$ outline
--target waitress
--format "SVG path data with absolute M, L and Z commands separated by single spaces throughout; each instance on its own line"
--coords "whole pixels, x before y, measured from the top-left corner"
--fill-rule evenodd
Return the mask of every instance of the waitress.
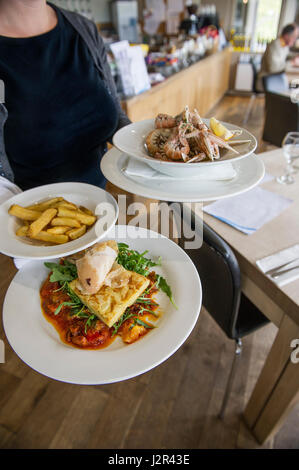
M 84 182 L 104 187 L 106 181 L 100 170 L 100 160 L 106 150 L 106 144 L 112 137 L 116 130 L 130 122 L 126 115 L 122 112 L 107 60 L 104 43 L 98 32 L 95 24 L 78 14 L 61 9 L 43 0 L 0 0 L 0 78 L 5 84 L 5 105 L 0 103 L 0 175 L 14 182 L 23 190 L 50 183 L 71 181 L 76 182 Z

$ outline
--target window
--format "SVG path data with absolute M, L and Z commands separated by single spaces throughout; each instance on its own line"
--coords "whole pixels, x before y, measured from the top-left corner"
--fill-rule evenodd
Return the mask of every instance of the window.
M 280 15 L 281 9 L 282 0 L 259 0 L 257 9 L 255 31 L 254 37 L 256 41 L 262 40 L 268 42 L 272 40 L 277 37 L 277 33 Z

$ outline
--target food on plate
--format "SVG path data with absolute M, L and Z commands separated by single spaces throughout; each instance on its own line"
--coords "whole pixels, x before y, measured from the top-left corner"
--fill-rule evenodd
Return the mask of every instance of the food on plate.
M 161 259 L 154 261 L 146 257 L 147 252 L 139 253 L 123 243 L 117 243 L 113 240 L 98 243 L 84 251 L 61 259 L 59 263 L 44 263 L 51 271 L 41 289 L 40 294 L 43 313 L 58 331 L 63 342 L 75 347 L 86 349 L 98 349 L 108 346 L 117 336 L 121 337 L 124 343 L 129 344 L 139 339 L 155 327 L 152 322 L 157 320 L 160 315 L 158 303 L 152 297 L 160 290 L 166 294 L 175 306 L 171 289 L 165 279 L 150 268 L 161 265 Z
M 50 209 L 47 209 L 40 215 L 38 219 L 37 219 L 29 226 L 28 230 L 28 234 L 30 238 L 34 238 L 38 233 L 42 231 L 44 227 L 50 223 L 57 213 L 57 210 L 53 208 L 54 209 L 48 208 Z
M 118 254 L 118 247 L 115 241 L 111 240 L 103 243 L 99 243 L 89 249 L 83 257 L 76 262 L 78 277 L 78 289 L 84 294 L 94 294 L 99 291 L 100 288 L 104 282 L 106 276 L 110 271 L 115 261 Z
M 69 241 L 69 239 L 67 235 L 59 234 L 52 234 L 46 231 L 40 231 L 34 238 L 35 240 L 39 240 L 47 243 L 54 244 L 63 244 Z
M 85 233 L 87 229 L 86 225 L 82 225 L 82 226 L 78 228 L 74 228 L 66 232 L 66 236 L 67 234 L 71 240 L 77 239 L 77 238 L 81 237 Z
M 25 208 L 22 207 L 16 204 L 15 204 L 11 206 L 9 210 L 9 214 L 13 215 L 23 220 L 30 221 L 32 221 L 38 219 L 42 212 L 29 209 Z
M 22 237 L 22 236 L 26 236 L 28 231 L 29 225 L 24 225 L 20 227 L 19 227 L 17 231 L 16 230 L 16 235 Z
M 234 136 L 239 135 L 241 131 L 237 130 L 230 131 L 213 117 L 210 121 L 210 128 L 204 123 L 196 109 L 191 113 L 187 105 L 183 112 L 174 117 L 166 114 L 159 114 L 155 119 L 155 129 L 150 132 L 146 137 L 145 141 L 149 154 L 154 158 L 166 161 L 173 161 L 191 163 L 200 162 L 206 160 L 215 160 L 220 158 L 220 148 L 227 149 L 237 154 L 239 153 L 226 142 Z M 242 140 L 237 143 L 243 143 Z
M 63 234 L 71 230 L 69 226 L 54 226 L 56 227 L 52 227 L 47 230 L 48 233 L 57 234 Z
M 169 129 L 158 128 L 153 130 L 147 135 L 146 139 L 146 143 L 148 150 L 151 155 L 155 155 L 156 153 L 160 152 L 160 149 L 163 148 L 166 143 L 171 135 L 171 130 Z
M 138 298 L 149 285 L 150 281 L 142 275 L 132 272 L 129 277 L 125 287 L 126 288 L 112 287 L 105 285 L 102 286 L 97 293 L 90 295 L 81 293 L 79 280 L 75 280 L 70 283 L 70 287 L 74 293 L 78 296 L 81 301 L 86 307 L 109 327 L 111 327 L 118 320 L 128 307 L 134 304 Z
M 89 228 L 96 222 L 96 216 L 92 211 L 82 206 L 78 206 L 71 202 L 66 200 L 62 197 L 55 197 L 42 202 L 38 202 L 29 206 L 25 207 L 15 204 L 10 207 L 9 214 L 14 216 L 21 220 L 23 224 L 16 231 L 17 237 L 25 237 L 32 240 L 38 240 L 43 242 L 47 245 L 59 244 L 63 244 L 76 239 L 84 235 Z
M 51 224 L 53 226 L 65 226 L 78 228 L 81 226 L 79 221 L 73 218 L 60 217 L 56 217 L 52 219 Z
M 235 134 L 233 131 L 231 131 L 228 129 L 219 121 L 214 117 L 213 116 L 210 120 L 210 127 L 212 131 L 213 131 L 215 135 L 222 138 L 226 141 L 230 140 Z

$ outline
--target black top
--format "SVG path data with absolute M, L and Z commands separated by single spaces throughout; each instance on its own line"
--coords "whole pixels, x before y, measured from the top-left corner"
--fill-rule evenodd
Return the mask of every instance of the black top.
M 86 182 L 104 187 L 105 181 L 99 166 L 100 158 L 105 151 L 107 139 L 112 136 L 117 125 L 118 113 L 115 105 L 102 80 L 84 41 L 56 8 L 58 22 L 55 28 L 44 34 L 28 38 L 11 38 L 0 36 L 0 78 L 5 82 L 5 101 L 8 112 L 8 118 L 4 128 L 4 138 L 7 155 L 15 175 L 15 182 L 23 189 L 54 182 L 69 181 Z

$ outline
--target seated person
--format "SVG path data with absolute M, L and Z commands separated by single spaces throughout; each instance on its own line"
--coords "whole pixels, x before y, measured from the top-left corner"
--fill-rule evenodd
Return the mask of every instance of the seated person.
M 289 48 L 294 45 L 298 35 L 298 28 L 296 24 L 289 24 L 283 28 L 281 35 L 276 39 L 269 43 L 265 52 L 262 59 L 261 65 L 261 69 L 258 75 L 257 88 L 259 91 L 263 91 L 263 86 L 262 77 L 266 75 L 283 72 L 285 70 L 287 57 L 289 53 Z

